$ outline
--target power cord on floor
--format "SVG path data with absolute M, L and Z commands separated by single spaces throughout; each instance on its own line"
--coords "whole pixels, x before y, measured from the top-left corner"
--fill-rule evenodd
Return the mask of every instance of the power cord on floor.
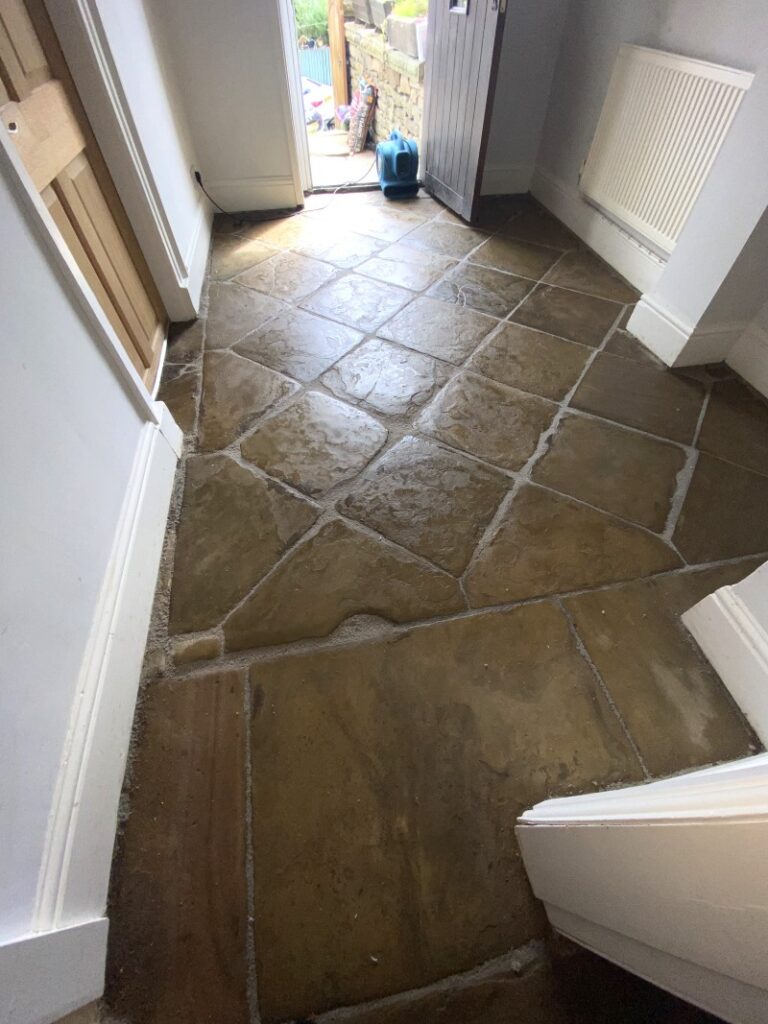
M 361 183 L 367 176 L 377 161 L 377 157 L 375 154 L 373 160 L 361 176 L 357 179 L 343 183 L 334 188 L 329 197 L 328 201 L 319 207 L 314 207 L 310 210 L 304 209 L 299 212 L 304 213 L 312 213 L 322 211 L 328 207 L 341 189 L 348 188 Z
M 313 207 L 310 211 L 305 207 L 289 215 L 318 212 L 327 208 L 340 191 L 354 186 L 363 182 L 377 162 L 377 156 L 374 154 L 374 158 L 360 177 L 340 184 L 330 192 L 328 201 L 319 207 Z M 204 194 L 215 208 L 224 215 L 234 218 L 234 225 L 238 226 L 246 222 L 244 218 L 239 218 L 225 210 L 216 202 L 204 186 L 201 172 L 196 169 L 192 172 L 196 182 Z M 286 216 L 286 211 L 270 211 L 274 217 L 265 217 L 264 219 L 282 218 Z

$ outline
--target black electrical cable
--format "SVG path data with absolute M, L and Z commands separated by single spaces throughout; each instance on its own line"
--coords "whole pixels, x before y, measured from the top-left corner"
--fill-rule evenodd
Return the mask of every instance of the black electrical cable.
M 198 170 L 194 170 L 194 178 L 202 191 L 215 208 L 225 215 L 229 215 L 227 211 L 225 210 L 213 199 L 204 186 L 201 174 Z

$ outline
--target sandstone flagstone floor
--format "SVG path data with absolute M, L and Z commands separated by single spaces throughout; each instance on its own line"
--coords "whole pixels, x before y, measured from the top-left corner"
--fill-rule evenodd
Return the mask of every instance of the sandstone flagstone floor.
M 186 435 L 148 649 L 126 816 L 114 873 L 108 1002 L 116 1019 L 131 1022 L 351 1021 L 360 1024 L 643 1021 L 700 1022 L 710 1018 L 551 936 L 528 886 L 513 832 L 516 815 L 541 798 L 631 783 L 754 752 L 755 738 L 678 618 L 702 596 L 749 573 L 768 553 L 768 407 L 724 367 L 666 371 L 625 330 L 636 293 L 556 221 L 527 199 L 489 202 L 477 227 L 467 227 L 427 196 L 396 205 L 368 193 L 313 200 L 300 216 L 258 223 L 218 222 L 203 319 L 173 333 L 161 391 Z

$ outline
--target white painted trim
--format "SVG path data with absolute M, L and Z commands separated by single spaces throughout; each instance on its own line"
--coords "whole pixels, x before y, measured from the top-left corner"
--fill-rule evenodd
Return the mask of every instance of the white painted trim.
M 552 926 L 562 934 L 635 974 L 733 1024 L 762 1024 L 768 1017 L 768 992 L 669 954 L 556 907 L 544 904 Z
M 236 179 L 220 179 L 208 182 L 206 186 L 223 208 L 233 212 L 272 209 L 292 209 L 304 203 L 303 194 L 297 200 L 297 186 L 292 176 L 273 176 Z
M 96 0 L 46 0 L 47 7 L 91 123 L 165 306 L 172 320 L 186 320 L 195 316 L 199 307 L 202 279 L 198 272 L 192 277 L 192 268 L 200 259 L 197 249 L 209 250 L 212 210 L 201 195 L 199 220 L 187 252 L 182 254 L 169 221 L 115 64 Z
M 748 819 L 768 813 L 768 752 L 750 757 L 646 784 L 571 797 L 549 799 L 534 806 L 520 817 L 520 823 L 526 825 L 581 825 L 603 822 L 674 821 L 685 820 L 707 821 L 713 819 Z
M 665 261 L 621 228 L 584 199 L 578 189 L 558 180 L 542 167 L 537 166 L 533 174 L 530 190 L 539 201 L 641 292 L 648 292 L 655 286 L 665 266 Z
M 68 928 L 25 936 L 0 945 L 0 1024 L 48 1024 L 100 997 L 103 991 L 107 943 L 108 923 L 107 918 L 99 917 Z
M 303 203 L 304 193 L 312 189 L 311 166 L 301 87 L 301 75 L 296 41 L 297 35 L 294 9 L 291 0 L 279 0 L 277 4 L 287 88 L 284 92 L 283 105 L 287 104 L 289 119 L 292 129 L 291 165 L 296 191 L 296 205 Z
M 669 310 L 663 308 L 652 296 L 645 294 L 638 302 L 627 324 L 627 330 L 640 340 L 648 349 L 669 366 L 673 366 L 693 332 L 693 326 L 686 323 Z
M 709 595 L 686 612 L 682 618 L 750 723 L 763 744 L 768 745 L 768 635 L 732 587 L 726 586 Z
M 482 196 L 523 194 L 529 191 L 534 168 L 530 165 L 516 164 L 498 165 L 486 164 L 483 173 L 481 192 Z
M 34 922 L 35 930 L 44 931 L 104 912 L 120 794 L 144 650 L 177 460 L 181 452 L 182 434 L 165 406 L 161 405 L 161 424 L 146 424 L 141 437 L 81 669 L 53 803 L 39 881 Z
M 131 362 L 122 344 L 76 262 L 35 187 L 3 125 L 0 129 L 0 170 L 6 174 L 21 210 L 42 243 L 74 305 L 78 308 L 124 390 L 143 419 L 155 423 L 159 423 L 159 411 L 147 388 Z

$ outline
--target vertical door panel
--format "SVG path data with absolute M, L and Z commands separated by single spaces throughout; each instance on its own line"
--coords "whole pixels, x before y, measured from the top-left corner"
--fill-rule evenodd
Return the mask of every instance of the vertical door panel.
M 86 119 L 43 6 L 38 0 L 29 0 L 29 9 L 23 0 L 0 0 L 0 115 L 35 186 L 40 193 L 73 256 L 135 367 L 150 388 L 155 381 L 167 317 Z
M 473 220 L 481 182 L 503 24 L 503 0 L 430 0 L 429 11 L 430 50 L 428 58 L 423 141 L 424 155 L 424 184 L 428 190 L 466 220 Z

